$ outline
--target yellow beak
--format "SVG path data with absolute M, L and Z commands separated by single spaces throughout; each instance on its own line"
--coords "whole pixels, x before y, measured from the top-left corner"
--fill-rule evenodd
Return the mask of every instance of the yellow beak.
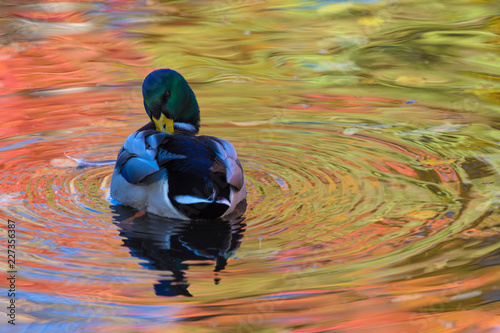
M 172 120 L 168 118 L 162 113 L 159 119 L 157 120 L 156 118 L 152 117 L 153 122 L 155 123 L 156 127 L 157 130 L 168 134 L 173 134 L 174 132 L 173 120 Z

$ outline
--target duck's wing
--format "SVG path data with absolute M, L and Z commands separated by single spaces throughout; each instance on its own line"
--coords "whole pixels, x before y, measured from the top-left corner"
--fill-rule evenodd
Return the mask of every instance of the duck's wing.
M 129 184 L 136 185 L 140 188 L 146 188 L 141 185 L 152 185 L 155 189 L 158 184 L 163 184 L 168 191 L 151 196 L 148 186 L 146 200 L 150 204 L 146 207 L 151 208 L 150 200 L 154 201 L 160 196 L 176 210 L 189 218 L 196 218 L 209 219 L 227 215 L 234 211 L 237 205 L 245 200 L 246 194 L 242 169 L 233 146 L 227 141 L 213 137 L 185 135 L 171 135 L 151 130 L 145 130 L 134 133 L 129 136 L 119 154 L 115 169 Z
M 230 208 L 224 213 L 223 218 L 232 218 L 241 216 L 246 211 L 246 197 L 247 193 L 244 181 L 243 170 L 241 165 L 238 159 L 236 151 L 231 143 L 225 140 L 216 137 L 206 136 L 202 136 L 198 137 L 216 154 L 218 160 L 220 160 L 225 173 L 225 179 L 230 189 L 229 200 Z
M 244 187 L 244 183 L 243 170 L 241 165 L 238 159 L 237 154 L 235 149 L 231 143 L 225 140 L 216 137 L 208 136 L 199 136 L 200 140 L 213 150 L 225 167 L 227 183 L 235 187 L 239 192 Z
M 132 184 L 136 184 L 140 182 L 146 177 L 160 170 L 160 164 L 172 159 L 183 159 L 187 157 L 177 154 L 173 154 L 160 148 L 163 142 L 167 140 L 169 135 L 165 133 L 158 132 L 154 130 L 146 130 L 133 133 L 128 137 L 118 155 L 115 168 L 119 170 L 120 173 L 126 181 Z

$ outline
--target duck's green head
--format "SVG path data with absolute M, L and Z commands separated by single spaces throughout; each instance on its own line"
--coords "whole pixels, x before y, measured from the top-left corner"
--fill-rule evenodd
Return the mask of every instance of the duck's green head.
M 143 83 L 142 90 L 145 108 L 148 115 L 155 124 L 157 130 L 167 133 L 172 134 L 174 130 L 174 123 L 185 123 L 193 125 L 198 132 L 200 119 L 200 113 L 197 101 L 194 93 L 183 76 L 171 69 L 160 69 L 152 72 L 146 77 Z

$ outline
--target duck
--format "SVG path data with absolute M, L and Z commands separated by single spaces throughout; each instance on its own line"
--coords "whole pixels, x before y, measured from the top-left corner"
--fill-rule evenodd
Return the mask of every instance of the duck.
M 185 220 L 209 220 L 223 218 L 237 218 L 245 213 L 247 192 L 245 185 L 243 170 L 234 147 L 230 142 L 213 136 L 199 135 L 200 123 L 200 110 L 195 94 L 182 75 L 171 69 L 158 69 L 146 76 L 142 85 L 144 107 L 150 121 L 127 138 L 118 154 L 110 185 L 110 196 L 120 204 L 163 217 Z

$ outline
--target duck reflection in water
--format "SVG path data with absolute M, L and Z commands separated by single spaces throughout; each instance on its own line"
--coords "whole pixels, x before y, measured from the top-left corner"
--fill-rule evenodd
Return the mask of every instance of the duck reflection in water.
M 192 296 L 188 290 L 189 284 L 185 276 L 185 271 L 189 270 L 189 265 L 186 261 L 197 260 L 215 261 L 214 273 L 225 269 L 229 257 L 233 256 L 240 245 L 246 224 L 243 223 L 244 217 L 227 221 L 223 220 L 205 221 L 185 221 L 166 218 L 138 211 L 126 206 L 117 205 L 111 207 L 116 215 L 114 219 L 120 228 L 120 234 L 124 239 L 124 246 L 128 247 L 132 256 L 149 261 L 147 268 L 154 270 L 170 271 L 174 274 L 170 279 L 160 280 L 154 285 L 155 293 L 160 296 L 175 296 L 179 295 Z M 217 285 L 220 279 L 215 276 L 214 281 Z

